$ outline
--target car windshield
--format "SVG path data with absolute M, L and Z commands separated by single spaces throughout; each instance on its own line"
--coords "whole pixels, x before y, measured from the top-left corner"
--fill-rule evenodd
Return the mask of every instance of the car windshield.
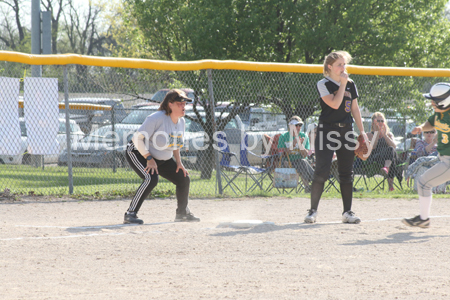
M 159 110 L 159 106 L 155 106 L 153 107 L 145 107 L 133 110 L 120 122 L 123 124 L 141 124 L 145 121 L 146 117 L 158 111 Z M 190 104 L 185 107 L 186 111 L 190 111 L 194 109 L 193 108 Z M 198 105 L 197 105 L 196 109 L 199 111 L 203 111 L 203 107 Z
M 111 143 L 114 141 L 119 146 L 126 144 L 131 138 L 134 132 L 133 130 L 122 128 L 115 128 L 115 131 L 112 131 L 112 126 L 105 126 L 95 130 L 88 135 L 84 137 L 81 141 L 87 143 L 99 143 L 104 142 Z
M 193 92 L 188 92 L 187 95 L 189 98 L 194 100 L 195 98 L 195 96 Z
M 197 121 L 186 118 L 185 119 L 186 123 L 185 127 L 187 132 L 200 132 L 204 131 L 204 130 L 201 124 Z M 237 122 L 235 118 L 232 118 L 226 125 L 224 129 L 238 129 L 239 127 Z M 205 116 L 203 114 L 202 117 L 203 122 L 207 121 L 206 120 Z M 216 122 L 218 120 L 219 116 L 217 114 L 216 118 Z M 223 114 L 222 118 L 226 117 L 227 114 Z M 197 117 L 191 116 L 195 119 Z
M 70 132 L 76 132 L 74 133 L 81 132 L 81 128 L 75 123 L 70 123 Z M 59 131 L 58 133 L 63 134 L 67 133 L 66 132 L 66 123 L 64 122 L 60 122 Z
M 163 101 L 165 96 L 168 92 L 168 90 L 161 90 L 157 92 L 152 96 L 151 100 L 152 100 L 156 101 L 161 102 Z
M 146 117 L 158 111 L 158 108 L 153 108 L 151 109 L 140 109 L 131 111 L 128 115 L 128 116 L 123 119 L 121 123 L 126 124 L 141 124 L 145 121 Z

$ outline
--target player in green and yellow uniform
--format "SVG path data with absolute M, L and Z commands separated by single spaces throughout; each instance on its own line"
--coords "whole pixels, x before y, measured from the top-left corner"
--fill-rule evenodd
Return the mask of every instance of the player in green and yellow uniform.
M 439 154 L 440 162 L 421 175 L 418 179 L 418 189 L 419 197 L 420 215 L 410 219 L 404 219 L 403 223 L 409 226 L 427 228 L 431 225 L 429 217 L 432 199 L 432 188 L 446 182 L 450 179 L 450 83 L 436 83 L 431 89 L 429 94 L 424 94 L 425 97 L 432 100 L 432 105 L 435 111 L 434 115 L 430 116 L 428 120 L 423 124 L 413 129 L 411 134 L 417 134 L 424 131 L 437 130 L 438 138 L 438 145 L 437 150 Z
M 440 155 L 450 156 L 450 145 L 449 147 L 450 141 L 450 107 L 441 112 L 437 112 L 433 115 L 429 117 L 428 121 L 430 125 L 435 127 L 437 131 L 438 139 L 438 145 L 437 150 Z

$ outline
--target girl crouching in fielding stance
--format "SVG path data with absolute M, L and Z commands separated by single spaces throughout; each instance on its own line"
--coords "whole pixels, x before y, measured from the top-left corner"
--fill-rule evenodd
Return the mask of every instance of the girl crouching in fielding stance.
M 431 190 L 432 188 L 448 181 L 450 177 L 450 83 L 437 83 L 431 89 L 429 94 L 424 94 L 425 97 L 432 100 L 431 102 L 435 112 L 425 123 L 413 129 L 411 134 L 418 134 L 424 131 L 433 131 L 435 128 L 437 132 L 437 138 L 438 144 L 437 149 L 440 162 L 435 165 L 424 173 L 418 179 L 417 189 L 419 196 L 420 215 L 410 219 L 405 219 L 401 222 L 409 226 L 427 228 L 430 226 L 430 220 L 429 218 L 432 200 L 432 195 Z
M 127 160 L 136 173 L 144 180 L 138 189 L 124 217 L 124 224 L 143 224 L 143 221 L 137 217 L 137 213 L 145 199 L 157 185 L 159 176 L 160 175 L 176 185 L 176 196 L 178 206 L 176 212 L 175 222 L 201 221 L 196 217 L 187 209 L 190 184 L 190 178 L 187 171 L 181 161 L 180 148 L 183 147 L 185 130 L 185 121 L 184 119 L 186 102 L 192 102 L 183 91 L 176 89 L 169 91 L 166 95 L 157 112 L 147 117 L 145 121 L 134 135 L 131 142 L 127 145 L 126 156 Z
M 353 116 L 358 127 L 366 142 L 367 138 L 363 127 L 360 110 L 357 102 L 358 94 L 355 83 L 349 78 L 346 69 L 346 64 L 352 60 L 349 53 L 345 51 L 338 51 L 330 54 L 324 59 L 324 78 L 317 83 L 317 87 L 320 97 L 321 111 L 317 135 L 315 139 L 315 146 L 316 164 L 313 182 L 311 188 L 311 206 L 304 220 L 307 223 L 316 223 L 318 205 L 324 189 L 324 184 L 329 177 L 333 156 L 335 152 L 337 157 L 340 187 L 343 205 L 342 223 L 360 223 L 360 219 L 351 211 L 353 190 L 353 164 L 355 153 L 356 143 L 353 131 Z

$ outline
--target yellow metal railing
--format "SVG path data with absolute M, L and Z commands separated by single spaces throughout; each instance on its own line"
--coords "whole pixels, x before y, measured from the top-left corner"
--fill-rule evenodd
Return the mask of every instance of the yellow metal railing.
M 0 51 L 0 61 L 4 61 L 15 62 L 32 65 L 66 65 L 73 64 L 104 67 L 138 68 L 147 69 L 175 71 L 187 71 L 211 69 L 221 69 L 269 72 L 315 73 L 323 73 L 323 65 L 290 64 L 286 63 L 270 63 L 239 61 L 199 60 L 200 61 L 169 61 L 105 57 L 87 56 L 75 54 L 47 55 L 34 55 L 16 52 L 6 51 Z M 435 77 L 450 77 L 450 69 L 424 68 L 410 68 L 376 67 L 348 65 L 348 70 L 351 74 L 362 75 L 406 76 Z
M 70 103 L 69 105 L 69 109 L 76 110 L 96 110 L 94 111 L 101 110 L 106 111 L 113 110 L 111 106 L 104 105 L 100 105 L 81 103 Z M 19 100 L 19 108 L 24 108 L 24 100 Z M 65 103 L 59 103 L 59 109 L 65 109 Z

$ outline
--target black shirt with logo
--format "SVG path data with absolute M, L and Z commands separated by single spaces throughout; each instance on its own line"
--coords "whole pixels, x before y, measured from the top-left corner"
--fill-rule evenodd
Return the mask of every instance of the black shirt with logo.
M 317 82 L 317 89 L 319 93 L 320 97 L 320 103 L 322 111 L 318 120 L 324 123 L 353 123 L 353 119 L 351 113 L 352 101 L 359 97 L 358 92 L 355 83 L 350 79 L 348 79 L 344 96 L 342 103 L 338 109 L 333 109 L 323 101 L 322 97 L 326 96 L 330 94 L 336 95 L 340 85 L 329 77 L 327 77 Z

